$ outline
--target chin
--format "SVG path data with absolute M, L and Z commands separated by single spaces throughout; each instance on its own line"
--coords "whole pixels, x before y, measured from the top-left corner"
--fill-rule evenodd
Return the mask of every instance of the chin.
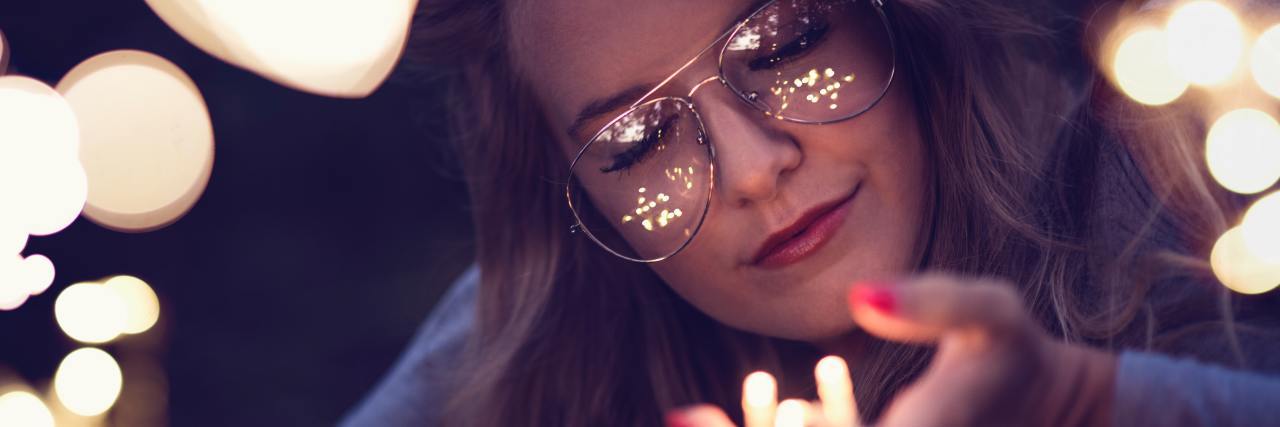
M 842 299 L 832 306 L 807 305 L 786 309 L 770 308 L 766 307 L 762 310 L 768 310 L 766 315 L 755 316 L 739 328 L 754 333 L 771 337 L 797 341 L 816 342 L 847 334 L 857 328 L 846 308 Z

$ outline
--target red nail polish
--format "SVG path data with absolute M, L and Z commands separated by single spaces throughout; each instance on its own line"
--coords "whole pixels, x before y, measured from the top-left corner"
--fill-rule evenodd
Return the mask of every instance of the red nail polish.
M 666 427 L 693 427 L 693 425 L 686 414 L 686 410 L 680 409 L 668 411 L 665 417 Z
M 854 305 L 859 303 L 867 305 L 885 314 L 889 314 L 893 313 L 896 307 L 896 298 L 893 292 L 889 289 L 891 285 L 876 283 L 864 283 L 854 287 L 854 291 L 850 294 L 850 305 Z

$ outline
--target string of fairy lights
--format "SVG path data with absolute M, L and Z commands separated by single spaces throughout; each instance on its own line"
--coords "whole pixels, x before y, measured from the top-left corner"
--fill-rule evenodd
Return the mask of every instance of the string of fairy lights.
M 1274 190 L 1280 177 L 1280 125 L 1275 118 L 1280 90 L 1280 19 L 1272 9 L 1250 14 L 1250 20 L 1242 20 L 1237 8 L 1247 5 L 1206 0 L 1197 0 L 1149 10 L 1140 10 L 1121 18 L 1100 60 L 1116 85 L 1133 100 L 1153 107 L 1178 102 L 1189 90 L 1200 90 L 1197 100 L 1208 99 L 1195 107 L 1204 114 L 1208 128 L 1204 149 L 1206 169 L 1218 184 L 1232 192 L 1252 197 L 1254 201 L 1237 225 L 1223 234 L 1215 245 L 1209 259 L 1215 274 L 1226 287 L 1243 294 L 1261 294 L 1280 286 L 1280 192 Z
M 133 363 L 104 349 L 105 343 L 139 341 L 161 318 L 160 300 L 150 284 L 137 277 L 123 275 L 58 288 L 55 258 L 24 253 L 29 239 L 57 234 L 81 216 L 110 230 L 131 233 L 154 231 L 177 221 L 196 205 L 212 175 L 215 135 L 205 102 L 195 82 L 177 65 L 153 53 L 135 50 L 108 51 L 83 60 L 55 83 L 20 75 L 22 52 L 14 52 L 0 28 L 0 207 L 0 283 L 0 311 L 14 310 L 51 289 L 57 289 L 52 316 L 74 346 L 49 379 L 32 385 L 0 366 L 0 425 L 55 426 L 160 425 L 164 419 L 153 414 L 119 414 L 131 403 L 164 406 L 163 378 L 153 363 Z M 211 55 L 287 87 L 322 96 L 354 98 L 369 96 L 387 77 L 403 50 L 416 0 L 314 2 L 310 0 L 146 0 L 153 12 L 182 37 Z M 86 253 L 108 248 L 82 248 Z

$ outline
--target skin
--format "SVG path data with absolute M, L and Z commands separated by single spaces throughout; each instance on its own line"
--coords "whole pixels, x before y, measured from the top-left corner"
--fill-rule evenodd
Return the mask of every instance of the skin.
M 1108 425 L 1115 363 L 1112 355 L 1052 340 L 1029 319 L 1011 284 L 934 275 L 891 282 L 870 282 L 876 278 L 905 276 L 918 264 L 925 219 L 929 217 L 928 158 L 920 136 L 910 89 L 900 80 L 874 109 L 852 120 L 820 126 L 789 123 L 771 119 L 742 102 L 720 84 L 707 85 L 692 96 L 718 151 L 716 192 L 705 224 L 692 244 L 674 258 L 651 265 L 670 287 L 693 305 L 724 324 L 764 335 L 809 341 L 857 363 L 857 341 L 866 337 L 857 328 L 883 339 L 937 345 L 938 353 L 929 369 L 890 404 L 878 425 L 924 426 L 1003 425 Z M 607 0 L 542 0 L 510 3 L 508 12 L 514 60 L 541 100 L 545 117 L 555 129 L 568 128 L 584 105 L 636 85 L 663 80 L 711 42 L 750 5 L 744 0 L 657 0 L 625 3 Z M 776 270 L 757 267 L 750 262 L 766 236 L 789 225 L 810 209 L 848 193 L 860 185 L 845 222 L 823 248 L 797 263 Z M 683 426 L 731 426 L 721 409 L 703 406 L 669 413 L 668 424 Z M 706 57 L 675 78 L 663 95 L 683 95 L 716 71 L 714 56 Z M 564 134 L 556 140 L 569 160 L 586 141 Z M 584 126 L 593 133 L 626 106 Z M 602 206 L 619 212 L 636 206 Z
M 937 355 L 919 379 L 899 393 L 874 425 L 890 427 L 962 426 L 1111 426 L 1115 360 L 1111 354 L 1054 340 L 1033 324 L 1010 284 L 987 280 L 963 279 L 939 275 L 928 275 L 890 284 L 864 283 L 856 285 L 849 294 L 849 308 L 856 323 L 878 337 L 891 340 L 936 345 Z M 734 425 L 719 407 L 701 405 L 669 412 L 666 423 L 673 427 L 726 427 Z
M 681 297 L 723 324 L 764 335 L 817 342 L 846 334 L 854 328 L 843 301 L 846 290 L 855 280 L 903 274 L 916 265 L 927 202 L 927 160 L 908 86 L 898 82 L 874 109 L 853 119 L 822 126 L 790 123 L 770 118 L 735 97 L 731 90 L 719 84 L 704 85 L 692 98 L 717 149 L 715 194 L 705 223 L 690 246 L 672 258 L 651 266 Z M 515 60 L 532 85 L 554 130 L 567 128 L 586 104 L 636 85 L 660 82 L 695 55 L 752 6 L 753 2 L 668 0 L 622 3 L 608 0 L 549 0 L 514 3 L 509 12 Z M 768 236 L 796 222 L 806 211 L 849 194 L 859 186 L 845 222 L 823 248 L 796 263 L 775 270 L 752 265 L 753 258 Z M 664 88 L 663 94 L 685 95 L 702 80 L 715 75 L 718 46 Z M 570 159 L 591 135 L 575 139 L 561 132 L 557 142 Z M 625 110 L 625 106 L 584 126 L 589 135 Z M 634 199 L 615 198 L 629 206 L 605 206 L 603 210 L 635 209 Z M 853 46 L 854 54 L 875 56 L 874 46 Z

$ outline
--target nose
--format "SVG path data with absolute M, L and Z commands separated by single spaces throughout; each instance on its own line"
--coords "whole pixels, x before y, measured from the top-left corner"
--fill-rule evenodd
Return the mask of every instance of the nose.
M 702 91 L 695 90 L 691 96 L 698 108 L 709 138 L 716 153 L 717 195 L 720 199 L 739 206 L 768 201 L 776 197 L 780 185 L 803 160 L 803 153 L 793 138 L 770 123 L 771 118 L 752 108 L 734 95 L 728 87 L 718 84 L 708 84 Z

